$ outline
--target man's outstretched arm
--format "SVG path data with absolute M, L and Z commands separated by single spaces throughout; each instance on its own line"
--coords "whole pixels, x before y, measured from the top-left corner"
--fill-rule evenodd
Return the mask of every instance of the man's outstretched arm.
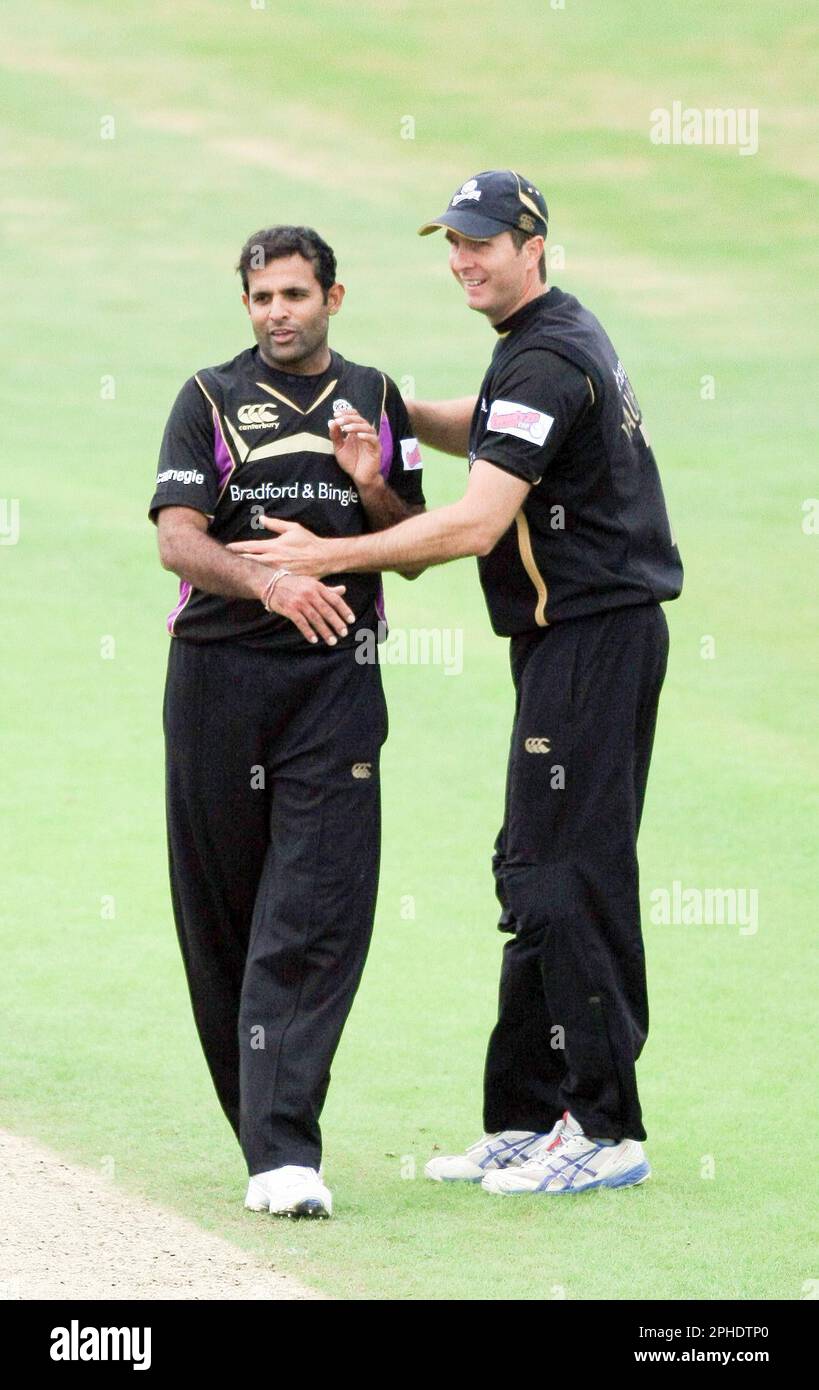
M 411 400 L 406 400 L 405 404 L 414 433 L 420 442 L 443 452 L 462 457 L 468 456 L 470 423 L 476 402 L 476 396 L 434 402 Z
M 408 569 L 415 565 L 437 565 L 463 556 L 488 554 L 513 521 L 531 488 L 529 484 L 484 460 L 477 460 L 471 471 L 466 494 L 455 503 L 411 518 L 383 532 L 350 538 L 318 538 L 298 524 L 261 517 L 266 529 L 280 533 L 274 540 L 232 543 L 235 549 L 275 567 L 286 567 L 294 573 L 316 576 L 335 573 Z

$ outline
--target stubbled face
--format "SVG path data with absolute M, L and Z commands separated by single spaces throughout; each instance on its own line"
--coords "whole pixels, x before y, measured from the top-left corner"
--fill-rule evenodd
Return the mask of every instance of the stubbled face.
M 329 318 L 339 310 L 344 294 L 344 287 L 338 283 L 329 289 L 326 302 L 311 262 L 297 253 L 269 261 L 264 269 L 248 270 L 248 291 L 242 297 L 249 314 L 261 357 L 268 366 L 299 374 L 312 374 L 322 372 L 330 362 L 327 344 Z
M 543 238 L 531 238 L 517 251 L 510 232 L 504 232 L 484 240 L 472 240 L 448 228 L 445 235 L 449 245 L 449 263 L 453 274 L 465 290 L 467 306 L 486 315 L 492 323 L 500 322 L 535 295 L 543 292 L 544 287 L 540 281 L 537 266 L 543 247 Z

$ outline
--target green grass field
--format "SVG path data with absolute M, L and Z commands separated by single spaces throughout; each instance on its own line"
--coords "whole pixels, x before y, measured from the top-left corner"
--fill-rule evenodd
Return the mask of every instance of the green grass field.
M 818 421 L 809 365 L 817 316 L 810 114 L 817 38 L 797 0 L 756 8 L 731 0 L 658 7 L 636 0 L 486 8 L 387 1 L 248 4 L 9 0 L 3 56 L 3 328 L 7 339 L 1 498 L 19 500 L 19 542 L 0 548 L 5 614 L 3 693 L 3 1124 L 90 1164 L 111 1164 L 122 1189 L 161 1200 L 334 1296 L 351 1299 L 797 1298 L 818 1270 L 810 1201 L 815 1126 L 810 971 L 815 962 L 815 735 L 810 703 L 817 653 L 813 604 L 818 536 L 803 526 L 803 502 L 818 492 L 809 438 Z M 146 513 L 161 429 L 178 386 L 195 368 L 230 357 L 251 341 L 232 269 L 245 235 L 270 221 L 313 223 L 335 247 L 348 294 L 331 341 L 431 397 L 475 390 L 493 343 L 485 320 L 465 312 L 440 240 L 413 235 L 470 173 L 514 163 L 543 187 L 565 264 L 552 278 L 600 315 L 627 365 L 649 425 L 688 576 L 683 600 L 667 609 L 673 643 L 640 848 L 653 1029 L 639 1071 L 654 1179 L 645 1188 L 558 1202 L 493 1200 L 478 1190 L 440 1190 L 419 1177 L 433 1146 L 459 1147 L 479 1134 L 482 1057 L 493 1015 L 500 947 L 488 857 L 499 819 L 512 703 L 504 643 L 491 635 L 472 561 L 387 585 L 393 624 L 464 629 L 464 674 L 404 665 L 385 668 L 392 724 L 384 761 L 385 847 L 375 939 L 366 975 L 336 1061 L 323 1130 L 338 1219 L 320 1227 L 271 1223 L 243 1211 L 244 1166 L 210 1087 L 190 1016 L 166 887 L 160 711 L 173 580 L 160 570 Z M 759 151 L 652 145 L 648 114 L 677 100 L 694 107 L 759 108 Z M 758 928 L 652 924 L 651 892 L 677 880 L 688 887 L 758 889 Z M 465 466 L 427 453 L 425 486 L 431 506 L 458 496 Z

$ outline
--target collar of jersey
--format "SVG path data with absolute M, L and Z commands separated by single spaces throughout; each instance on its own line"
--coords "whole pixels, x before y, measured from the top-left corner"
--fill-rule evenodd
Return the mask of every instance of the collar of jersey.
M 329 393 L 337 383 L 340 375 L 340 362 L 336 353 L 330 348 L 330 363 L 323 373 L 308 376 L 303 379 L 312 379 L 316 383 L 317 391 L 311 402 L 305 407 L 300 406 L 287 392 L 290 380 L 298 374 L 281 372 L 269 366 L 263 361 L 257 347 L 256 352 L 256 369 L 268 377 L 267 381 L 257 380 L 257 385 L 285 403 L 303 416 L 308 416 Z
M 543 294 L 539 295 L 507 318 L 493 326 L 498 336 L 503 336 L 522 326 L 541 313 L 552 308 L 558 298 L 557 287 L 552 286 Z

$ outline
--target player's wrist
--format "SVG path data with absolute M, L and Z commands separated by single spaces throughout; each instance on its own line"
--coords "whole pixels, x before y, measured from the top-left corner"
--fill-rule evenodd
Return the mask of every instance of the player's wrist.
M 282 567 L 277 569 L 267 578 L 260 600 L 268 613 L 273 613 L 279 611 L 275 605 L 275 596 L 282 580 L 291 573 L 288 569 Z
M 382 494 L 386 488 L 386 483 L 379 469 L 369 480 L 361 482 L 356 481 L 356 487 L 360 497 L 362 500 Z

